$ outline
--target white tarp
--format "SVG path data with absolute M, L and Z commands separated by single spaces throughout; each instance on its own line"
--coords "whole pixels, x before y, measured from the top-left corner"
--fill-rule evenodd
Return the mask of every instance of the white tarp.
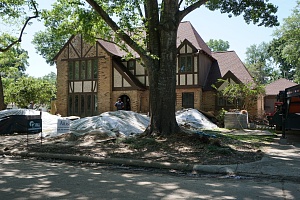
M 118 134 L 126 136 L 143 133 L 149 124 L 151 119 L 145 115 L 141 114 L 130 111 L 117 111 L 105 112 L 97 116 L 83 118 L 71 121 L 70 128 L 70 132 L 81 135 L 93 132 L 98 132 L 105 133 L 111 136 Z M 195 109 L 185 109 L 176 112 L 176 119 L 179 125 L 188 126 L 194 129 L 214 129 L 219 128 L 207 119 L 202 113 Z M 57 132 L 57 125 L 58 119 L 65 119 L 59 116 L 53 115 L 46 112 L 42 112 L 42 131 L 43 129 L 42 137 L 53 137 L 59 135 Z M 39 114 L 41 112 L 27 109 L 16 109 L 14 110 L 10 110 L 0 111 L 0 119 L 5 115 L 32 115 Z

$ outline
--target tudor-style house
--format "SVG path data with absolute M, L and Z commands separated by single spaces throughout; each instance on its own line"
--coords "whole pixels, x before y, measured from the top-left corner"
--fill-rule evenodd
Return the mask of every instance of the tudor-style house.
M 97 115 L 103 112 L 115 110 L 114 104 L 120 97 L 124 103 L 126 110 L 145 113 L 149 112 L 149 91 L 148 89 L 149 83 L 146 69 L 136 60 L 123 60 L 122 58 L 126 53 L 115 44 L 99 39 L 92 46 L 85 42 L 79 34 L 70 38 L 55 58 L 57 69 L 57 111 L 63 116 L 77 115 L 81 117 Z M 177 40 L 178 56 L 176 70 L 177 87 L 176 92 L 176 111 L 185 108 L 193 108 L 205 111 L 215 111 L 232 107 L 229 103 L 216 95 L 216 90 L 210 86 L 216 83 L 218 79 L 222 78 L 239 83 L 245 83 L 254 81 L 237 55 L 234 51 L 222 52 L 212 52 L 191 24 L 190 22 L 182 22 L 179 27 Z M 257 114 L 261 109 L 258 103 L 258 107 L 254 109 Z M 222 88 L 222 84 L 218 87 Z

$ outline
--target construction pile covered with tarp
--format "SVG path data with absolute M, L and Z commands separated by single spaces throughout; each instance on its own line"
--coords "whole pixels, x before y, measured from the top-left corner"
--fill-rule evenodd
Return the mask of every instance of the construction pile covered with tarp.
M 103 133 L 109 136 L 120 136 L 120 135 L 125 137 L 137 134 L 143 133 L 150 124 L 150 118 L 146 115 L 137 113 L 132 111 L 127 111 L 121 110 L 117 111 L 105 112 L 97 116 L 87 117 L 70 121 L 70 125 L 69 132 L 78 135 L 82 135 L 90 133 Z M 58 116 L 49 114 L 50 113 L 24 109 L 17 109 L 13 110 L 0 111 L 0 130 L 3 125 L 1 119 L 6 117 L 4 116 L 14 115 L 18 115 L 21 113 L 24 115 L 37 115 L 41 116 L 42 122 L 42 133 L 41 133 L 43 137 L 54 137 L 62 134 L 57 131 L 57 124 L 59 119 L 69 119 Z M 179 125 L 193 130 L 208 129 L 214 129 L 219 128 L 201 113 L 195 109 L 185 109 L 176 112 L 176 119 Z

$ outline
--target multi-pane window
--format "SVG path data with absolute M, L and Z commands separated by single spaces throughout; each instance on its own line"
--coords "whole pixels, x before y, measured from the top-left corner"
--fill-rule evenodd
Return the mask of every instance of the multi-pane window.
M 68 77 L 69 75 L 69 80 L 86 80 L 97 79 L 98 75 L 98 73 L 97 60 L 95 59 L 93 60 L 89 60 L 73 61 L 69 61 L 69 70 Z
M 178 69 L 180 73 L 186 73 L 193 72 L 193 57 L 190 55 L 180 55 L 179 58 L 179 67 Z
M 97 114 L 97 94 L 98 64 L 97 59 L 92 59 L 90 60 L 70 60 L 68 64 L 68 82 L 69 86 L 68 91 L 69 91 L 68 104 L 68 114 L 71 115 L 82 116 L 80 117 L 91 116 Z

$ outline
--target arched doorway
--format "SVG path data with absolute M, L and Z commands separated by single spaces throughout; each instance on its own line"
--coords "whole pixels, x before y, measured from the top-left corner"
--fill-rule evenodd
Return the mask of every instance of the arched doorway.
M 118 98 L 122 98 L 121 99 L 124 104 L 124 110 L 129 110 L 127 111 L 131 110 L 131 103 L 130 99 L 127 95 L 123 95 Z

